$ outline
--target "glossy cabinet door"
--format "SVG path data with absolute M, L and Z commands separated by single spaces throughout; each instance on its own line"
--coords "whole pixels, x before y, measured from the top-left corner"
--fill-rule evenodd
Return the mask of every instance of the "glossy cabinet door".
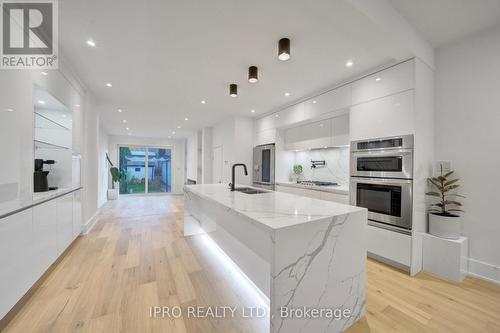
M 301 144 L 301 127 L 299 126 L 300 127 L 295 127 L 285 130 L 285 139 L 284 137 L 285 145 L 285 149 L 288 150 L 295 150 L 302 149 Z
M 42 275 L 58 257 L 57 242 L 57 204 L 56 200 L 51 200 L 33 208 L 33 219 L 34 241 L 36 250 L 35 252 L 36 272 L 38 276 Z
M 73 193 L 73 218 L 72 222 L 73 228 L 72 226 L 73 232 L 73 239 L 74 239 L 79 236 L 82 230 L 82 195 L 81 190 L 79 190 Z
M 352 141 L 357 140 L 410 134 L 414 133 L 414 97 L 413 90 L 403 92 L 351 107 L 350 120 L 350 135 Z
M 282 110 L 271 115 L 275 117 L 274 123 L 276 128 L 292 125 L 296 123 L 302 122 L 305 118 L 304 117 L 304 103 L 300 103 L 295 105 L 294 105 Z
M 410 60 L 394 66 L 363 78 L 352 83 L 352 105 L 355 105 L 376 99 L 414 88 L 414 60 Z
M 275 127 L 275 116 L 273 115 L 269 115 L 262 118 L 260 118 L 256 120 L 255 129 L 258 133 L 259 132 L 270 129 L 274 129 Z
M 58 255 L 61 255 L 64 251 L 71 243 L 73 239 L 73 195 L 69 194 L 56 199 L 57 209 L 57 247 Z
M 32 228 L 32 210 L 29 209 L 2 219 L 0 219 L 0 319 L 10 310 L 29 289 L 33 284 L 37 278 L 34 268 L 34 250 L 33 246 L 34 242 Z
M 347 84 L 310 99 L 304 102 L 304 114 L 306 120 L 313 119 L 321 116 L 327 113 L 343 109 L 348 109 L 351 105 L 351 84 Z
M 257 132 L 254 140 L 255 146 L 274 143 L 276 142 L 276 129 L 269 129 L 259 132 Z
M 302 149 L 310 149 L 330 147 L 331 145 L 331 137 L 332 131 L 331 127 L 332 123 L 329 119 L 321 121 L 312 123 L 301 126 L 300 134 L 300 138 Z
M 332 130 L 331 146 L 335 147 L 342 146 L 346 146 L 350 144 L 350 122 L 349 113 L 345 114 L 331 119 L 331 132 Z

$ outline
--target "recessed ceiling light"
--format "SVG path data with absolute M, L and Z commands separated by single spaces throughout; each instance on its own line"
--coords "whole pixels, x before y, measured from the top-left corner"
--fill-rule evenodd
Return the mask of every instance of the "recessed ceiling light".
M 177 125 L 177 129 L 180 129 L 181 128 L 180 124 L 178 127 Z
M 75 107 L 80 107 L 82 105 L 78 104 L 75 104 Z
M 251 113 L 255 113 L 255 110 L 253 109 L 252 108 Z
M 278 47 L 278 59 L 282 61 L 286 61 L 290 59 L 290 39 L 286 38 L 283 38 L 279 40 Z
M 352 67 L 353 65 L 353 61 L 352 60 L 348 60 L 346 63 L 347 68 L 348 67 Z
M 96 45 L 95 41 L 91 39 L 88 39 L 86 42 L 86 44 L 92 47 L 95 47 Z
M 104 84 L 108 87 L 112 87 L 112 85 L 113 84 L 109 83 Z
M 312 103 L 315 104 L 318 102 L 315 100 L 313 100 Z
M 186 117 L 185 116 L 184 120 L 187 121 L 190 119 Z
M 121 121 L 124 123 L 127 123 L 127 120 L 125 119 Z
M 119 108 L 117 111 L 120 113 L 124 112 L 123 111 L 123 110 Z
M 289 97 L 290 95 L 290 93 L 289 92 L 285 92 L 284 95 L 284 96 Z
M 374 80 L 377 81 L 381 81 L 381 79 L 382 78 L 378 77 Z
M 275 114 L 276 119 L 278 116 L 279 118 L 279 114 Z
M 129 127 L 126 127 L 127 132 L 129 129 Z
M 6 108 L 6 111 L 8 112 L 12 112 L 15 110 L 12 108 Z
M 47 72 L 43 71 L 40 73 L 45 76 L 49 75 L 48 74 Z
M 172 131 L 172 135 L 175 135 L 176 132 L 174 131 Z
M 38 103 L 43 105 L 47 103 L 46 102 L 42 100 L 38 100 Z
M 206 101 L 205 100 L 201 100 L 201 104 L 206 104 Z

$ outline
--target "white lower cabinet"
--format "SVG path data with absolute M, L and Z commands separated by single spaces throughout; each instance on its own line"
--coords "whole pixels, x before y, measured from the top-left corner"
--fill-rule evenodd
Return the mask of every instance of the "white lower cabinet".
M 349 195 L 345 194 L 329 192 L 320 191 L 288 186 L 278 185 L 275 191 L 288 193 L 312 198 L 321 199 L 326 201 L 330 201 L 345 204 L 349 204 Z
M 329 192 L 321 192 L 321 196 L 320 197 L 322 200 L 331 201 L 344 204 L 349 204 L 349 196 L 348 194 L 344 194 Z
M 30 288 L 36 280 L 38 278 L 34 269 L 35 260 L 34 255 L 34 249 L 32 209 L 29 209 L 0 220 L 0 319 L 4 316 L 19 300 Z
M 35 250 L 36 265 L 35 269 L 38 276 L 42 275 L 58 257 L 57 240 L 56 236 L 57 234 L 57 200 L 52 200 L 40 205 L 33 207 L 33 222 L 34 240 L 36 251 Z
M 57 247 L 58 255 L 62 254 L 66 248 L 70 245 L 73 239 L 73 194 L 69 194 L 61 197 L 56 200 L 57 208 Z
M 369 253 L 375 255 L 375 259 L 388 259 L 390 264 L 396 263 L 409 268 L 411 263 L 411 236 L 369 225 L 367 227 L 367 249 Z
M 23 296 L 55 261 L 64 250 L 70 245 L 74 238 L 73 227 L 74 215 L 81 216 L 81 201 L 79 192 L 74 192 L 46 202 L 0 220 L 0 319 L 4 316 Z M 74 204 L 74 195 L 78 198 Z

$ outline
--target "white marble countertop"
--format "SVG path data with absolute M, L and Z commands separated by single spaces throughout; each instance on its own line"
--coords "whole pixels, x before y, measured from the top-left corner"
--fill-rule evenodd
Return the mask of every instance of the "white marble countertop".
M 277 185 L 293 187 L 312 190 L 318 191 L 329 192 L 347 195 L 349 194 L 349 186 L 346 184 L 342 184 L 331 186 L 318 186 L 304 185 L 296 183 L 290 182 L 276 182 Z
M 185 185 L 184 190 L 187 196 L 190 192 L 205 199 L 222 205 L 257 222 L 270 229 L 277 229 L 284 228 L 300 224 L 313 222 L 364 210 L 363 208 L 322 200 L 311 198 L 280 192 L 269 191 L 261 194 L 247 194 L 235 191 L 231 192 L 227 184 L 202 184 L 198 185 Z M 248 187 L 243 185 L 238 185 L 235 187 Z

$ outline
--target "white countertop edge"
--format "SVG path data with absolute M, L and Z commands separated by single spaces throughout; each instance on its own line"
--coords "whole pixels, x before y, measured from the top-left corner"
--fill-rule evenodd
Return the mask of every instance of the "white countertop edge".
M 80 186 L 76 187 L 68 188 L 60 188 L 56 190 L 49 191 L 43 192 L 34 192 L 33 195 L 33 199 L 32 204 L 35 204 L 41 201 L 44 201 L 56 196 L 64 195 L 65 194 L 76 190 L 80 188 Z
M 342 211 L 338 213 L 318 214 L 312 214 L 309 216 L 307 221 L 303 221 L 297 220 L 292 223 L 274 223 L 270 223 L 266 220 L 273 220 L 286 218 L 291 213 L 279 213 L 275 216 L 271 216 L 257 217 L 249 215 L 247 212 L 239 210 L 216 198 L 198 190 L 203 184 L 198 185 L 184 185 L 183 190 L 186 192 L 190 192 L 220 206 L 231 210 L 237 214 L 245 217 L 256 223 L 261 225 L 267 229 L 272 231 L 281 230 L 306 223 L 318 222 L 330 220 L 332 217 L 343 216 L 360 211 L 365 210 L 364 208 L 356 207 L 343 204 L 326 201 L 318 199 L 303 197 L 302 198 L 312 201 L 320 201 L 322 206 L 326 203 L 337 206 L 343 206 Z M 300 197 L 296 195 L 283 192 L 265 190 L 270 194 L 277 195 L 284 198 L 285 196 Z M 237 187 L 253 187 L 251 186 L 244 186 L 237 183 Z M 212 186 L 217 184 L 207 184 L 204 186 Z M 246 195 L 237 193 L 236 195 Z M 251 195 L 247 199 L 252 199 Z
M 348 185 L 326 186 L 316 186 L 302 185 L 297 183 L 285 182 L 277 182 L 275 185 L 292 187 L 304 189 L 316 191 L 327 192 L 336 193 L 345 195 L 349 195 L 349 189 Z

